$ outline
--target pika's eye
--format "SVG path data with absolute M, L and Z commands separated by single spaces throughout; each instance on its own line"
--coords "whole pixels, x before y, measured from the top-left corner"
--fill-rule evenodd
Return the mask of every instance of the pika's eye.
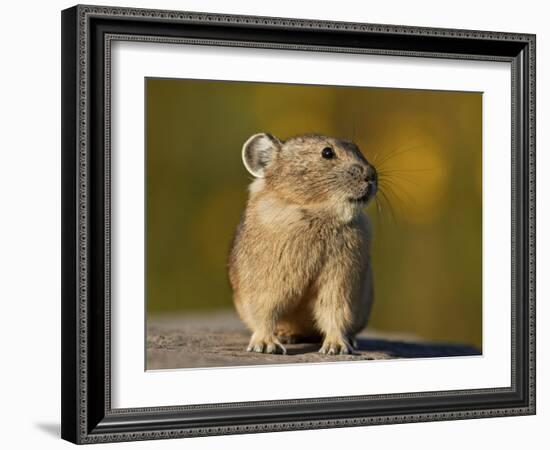
M 326 159 L 330 159 L 334 158 L 335 154 L 333 149 L 329 147 L 325 147 L 322 151 L 322 157 Z

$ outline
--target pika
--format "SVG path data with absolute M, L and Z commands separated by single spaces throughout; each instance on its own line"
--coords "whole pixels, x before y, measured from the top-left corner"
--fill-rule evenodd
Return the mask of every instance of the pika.
M 242 147 L 242 159 L 245 167 L 254 178 L 249 187 L 249 196 L 246 208 L 234 236 L 229 256 L 228 268 L 234 303 L 239 316 L 252 332 L 247 351 L 269 353 L 286 353 L 285 344 L 302 341 L 322 343 L 319 352 L 327 355 L 353 353 L 354 336 L 367 324 L 374 296 L 370 251 L 371 247 L 371 225 L 363 209 L 377 191 L 377 172 L 353 142 L 315 134 L 301 135 L 283 141 L 265 132 L 251 136 Z

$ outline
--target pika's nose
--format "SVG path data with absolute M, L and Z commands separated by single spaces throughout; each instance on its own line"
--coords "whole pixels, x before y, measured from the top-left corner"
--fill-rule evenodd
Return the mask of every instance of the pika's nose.
M 373 166 L 369 165 L 367 169 L 367 174 L 365 178 L 365 181 L 368 183 L 373 183 L 377 184 L 378 177 L 377 176 L 377 172 L 375 168 Z

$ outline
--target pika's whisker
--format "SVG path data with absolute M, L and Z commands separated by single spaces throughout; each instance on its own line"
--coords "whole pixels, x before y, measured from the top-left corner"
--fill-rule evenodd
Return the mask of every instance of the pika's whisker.
M 377 169 L 378 174 L 399 173 L 408 173 L 427 172 L 437 170 L 439 169 L 435 167 L 434 168 L 416 169 L 383 169 L 379 170 Z
M 378 161 L 378 165 L 377 169 L 379 168 L 383 168 L 384 164 L 396 157 L 417 149 L 423 147 L 423 145 L 417 145 L 415 146 L 403 149 L 399 151 L 395 151 L 390 153 L 384 157 L 383 157 L 381 161 Z
M 389 185 L 385 187 L 388 189 L 388 193 L 392 194 L 398 201 L 400 206 L 402 207 L 410 203 L 415 203 L 415 201 L 413 197 L 407 192 L 403 190 L 403 191 L 398 194 L 398 193 L 397 189 L 395 185 Z M 405 200 L 402 198 L 405 197 Z
M 383 209 L 383 197 L 375 197 L 380 221 L 388 223 L 389 221 L 387 217 L 386 210 L 387 209 Z
M 395 222 L 396 224 L 396 220 L 392 204 L 383 189 L 379 189 L 377 193 L 381 195 L 380 199 L 384 201 L 386 204 L 386 208 L 394 224 Z
M 420 184 L 415 180 L 406 177 L 406 176 L 398 174 L 394 174 L 390 176 L 382 175 L 377 178 L 382 182 L 390 184 L 394 181 L 396 180 L 409 182 L 415 186 L 420 186 Z

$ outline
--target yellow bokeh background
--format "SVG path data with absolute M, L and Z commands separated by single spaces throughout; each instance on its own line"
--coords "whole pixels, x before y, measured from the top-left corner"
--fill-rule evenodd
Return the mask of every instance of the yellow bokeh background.
M 377 330 L 413 334 L 426 339 L 470 344 L 482 348 L 482 198 L 481 194 L 482 134 L 482 97 L 480 93 L 417 90 L 164 79 L 146 79 L 147 221 L 147 314 L 180 313 L 232 308 L 231 293 L 227 279 L 226 264 L 230 241 L 245 205 L 250 177 L 241 162 L 241 146 L 250 135 L 265 131 L 284 139 L 294 135 L 314 132 L 354 140 L 380 171 L 381 194 L 366 208 L 374 227 L 373 258 L 376 298 L 369 326 Z

